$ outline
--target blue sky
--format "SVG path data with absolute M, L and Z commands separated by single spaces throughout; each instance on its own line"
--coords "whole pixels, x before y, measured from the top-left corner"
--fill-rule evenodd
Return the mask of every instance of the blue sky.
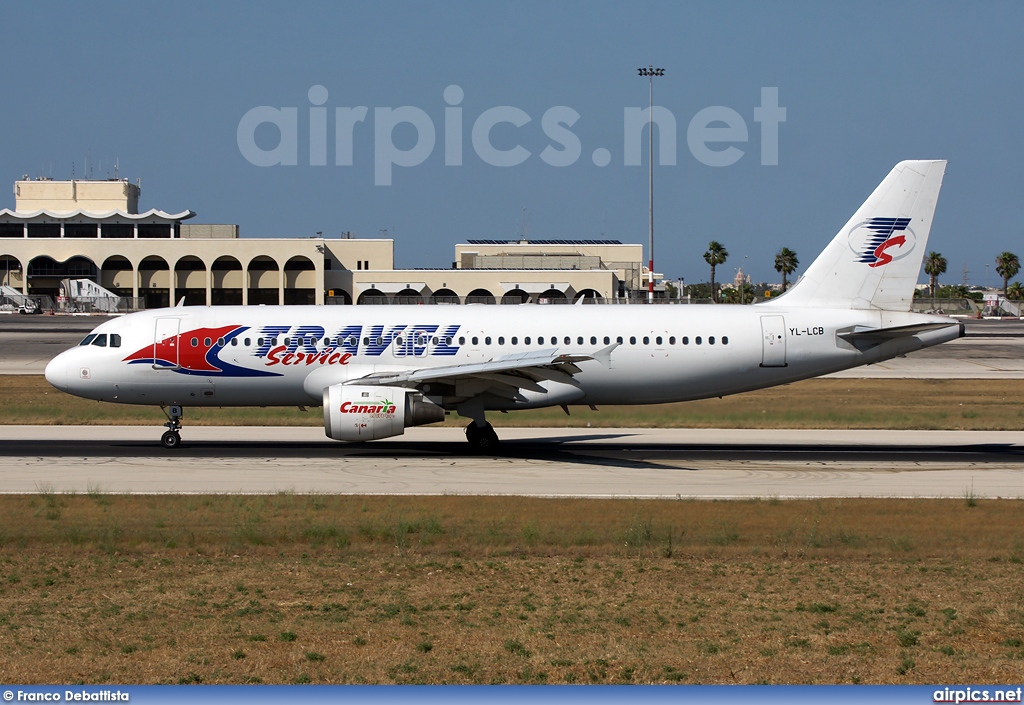
M 788 245 L 806 267 L 895 163 L 908 157 L 950 160 L 929 245 L 950 260 L 945 282 L 960 283 L 965 262 L 972 282 L 996 284 L 994 256 L 1007 248 L 1024 256 L 1019 204 L 1024 176 L 1021 122 L 1024 118 L 1024 3 L 604 2 L 56 3 L 3 3 L 7 31 L 0 49 L 7 89 L 0 121 L 0 184 L 22 176 L 83 177 L 88 156 L 93 177 L 105 178 L 119 160 L 121 176 L 142 180 L 142 209 L 195 210 L 197 222 L 239 223 L 243 237 L 336 235 L 352 230 L 360 237 L 394 236 L 397 267 L 450 266 L 454 244 L 470 238 L 516 238 L 525 209 L 530 238 L 608 238 L 647 243 L 647 165 L 624 165 L 624 108 L 647 106 L 648 85 L 635 68 L 651 63 L 667 70 L 655 83 L 655 103 L 669 109 L 677 121 L 676 165 L 655 165 L 656 265 L 665 275 L 700 282 L 708 277 L 702 254 L 710 238 L 723 242 L 731 254 L 725 271 L 741 265 L 757 280 L 775 280 L 773 253 Z M 375 108 L 418 107 L 436 128 L 436 144 L 420 165 L 394 168 L 391 186 L 375 185 Z M 297 110 L 297 164 L 262 167 L 249 162 L 238 144 L 241 117 L 258 105 Z M 687 147 L 688 124 L 700 110 L 721 105 L 740 115 L 749 132 L 740 159 L 728 167 L 706 166 Z M 489 135 L 495 149 L 525 148 L 531 155 L 518 166 L 494 167 L 476 153 L 470 136 L 476 119 L 495 106 L 514 106 L 531 118 L 525 125 L 498 124 Z M 550 166 L 540 156 L 545 147 L 562 148 L 542 126 L 542 115 L 555 106 L 568 106 L 581 116 L 570 129 L 581 145 L 581 156 L 568 166 Z M 787 120 L 779 126 L 778 166 L 761 164 L 761 131 L 753 116 L 764 87 L 776 87 Z M 327 90 L 327 166 L 310 165 L 309 89 L 319 85 Z M 462 88 L 462 166 L 445 166 L 446 86 Z M 352 132 L 352 166 L 335 166 L 334 110 L 366 105 L 369 115 Z M 418 138 L 412 125 L 398 125 L 389 136 L 396 149 L 411 149 Z M 261 124 L 252 137 L 264 151 L 277 145 L 277 128 Z M 607 148 L 611 163 L 597 167 L 591 153 Z

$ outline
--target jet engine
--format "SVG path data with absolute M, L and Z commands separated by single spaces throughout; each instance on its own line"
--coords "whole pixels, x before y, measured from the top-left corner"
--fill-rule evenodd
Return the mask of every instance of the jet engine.
M 325 433 L 331 439 L 345 441 L 365 441 L 401 435 L 407 427 L 444 421 L 445 411 L 441 406 L 414 390 L 404 388 L 366 385 L 350 385 L 336 384 L 323 389 L 323 402 Z

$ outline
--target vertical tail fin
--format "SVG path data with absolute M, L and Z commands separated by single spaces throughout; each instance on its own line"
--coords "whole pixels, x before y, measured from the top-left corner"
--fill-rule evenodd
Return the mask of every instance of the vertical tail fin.
M 946 161 L 904 161 L 897 164 L 788 293 L 778 299 L 780 305 L 791 307 L 845 308 L 909 311 L 922 263 L 945 168 Z

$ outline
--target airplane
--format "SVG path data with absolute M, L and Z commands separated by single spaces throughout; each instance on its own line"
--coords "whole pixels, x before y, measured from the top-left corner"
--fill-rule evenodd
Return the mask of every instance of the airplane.
M 77 346 L 54 357 L 44 372 L 52 386 L 79 397 L 123 404 L 158 405 L 168 418 L 160 443 L 167 449 L 178 448 L 185 406 L 323 406 L 325 435 L 338 441 L 363 441 L 399 436 L 408 427 L 438 422 L 453 412 L 470 420 L 465 436 L 476 452 L 492 452 L 500 442 L 485 413 L 547 407 L 653 404 L 711 398 L 775 386 L 882 361 L 963 336 L 963 324 L 944 316 L 910 313 L 910 306 L 924 255 L 946 161 L 905 161 L 898 163 L 788 292 L 755 305 L 421 306 L 255 306 L 173 307 L 132 313 L 100 324 Z

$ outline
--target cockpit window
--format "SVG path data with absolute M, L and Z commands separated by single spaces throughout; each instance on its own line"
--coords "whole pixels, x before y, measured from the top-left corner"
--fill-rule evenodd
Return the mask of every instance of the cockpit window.
M 121 336 L 118 334 L 110 334 L 110 341 L 109 345 L 113 348 L 119 348 L 121 345 Z
M 91 344 L 91 345 L 101 347 L 107 347 L 107 334 L 97 334 Z
M 90 345 L 96 336 L 96 334 L 88 334 L 82 341 L 79 345 L 82 346 L 86 346 Z

